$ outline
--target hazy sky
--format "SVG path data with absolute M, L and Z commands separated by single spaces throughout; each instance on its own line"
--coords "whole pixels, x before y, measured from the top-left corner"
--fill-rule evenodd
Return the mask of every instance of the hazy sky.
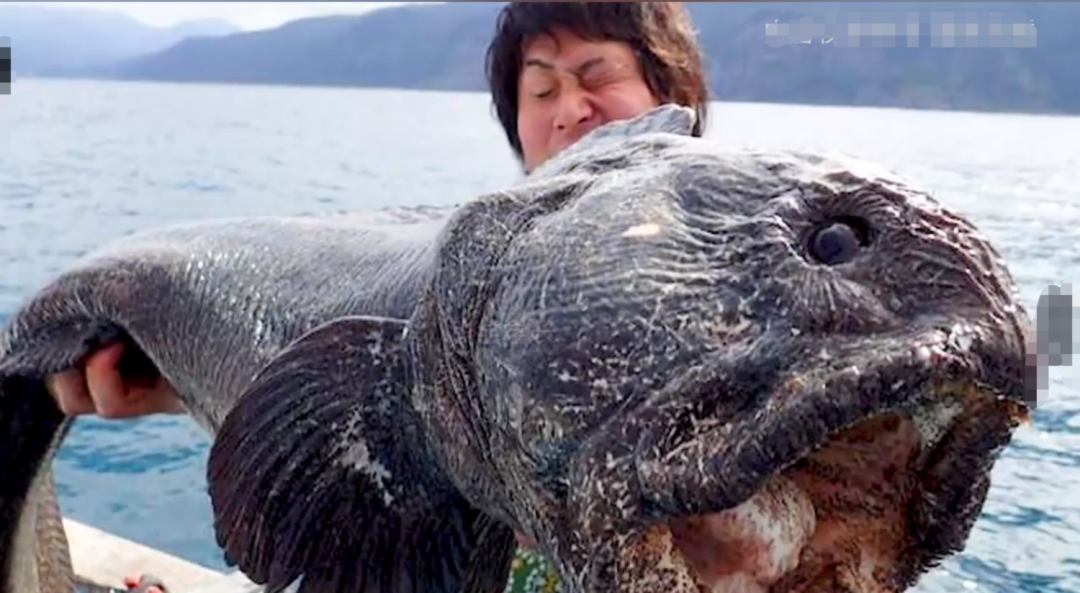
M 355 14 L 386 6 L 406 3 L 404 2 L 192 2 L 35 2 L 34 4 L 65 5 L 108 9 L 122 12 L 150 25 L 167 26 L 186 20 L 210 18 L 221 18 L 248 30 L 271 28 L 299 18 L 331 14 Z

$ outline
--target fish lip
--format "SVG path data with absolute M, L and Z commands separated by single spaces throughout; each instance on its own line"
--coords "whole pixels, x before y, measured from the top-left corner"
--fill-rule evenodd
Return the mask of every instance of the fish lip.
M 682 456 L 683 471 L 672 472 L 672 458 L 645 457 L 639 441 L 636 468 L 645 515 L 638 528 L 680 518 L 718 513 L 742 504 L 760 491 L 766 481 L 791 469 L 845 430 L 882 415 L 899 412 L 914 420 L 916 411 L 931 411 L 946 401 L 962 402 L 962 412 L 949 416 L 934 440 L 921 449 L 914 488 L 902 511 L 908 518 L 907 541 L 890 568 L 889 582 L 904 591 L 947 556 L 962 551 L 987 497 L 990 470 L 1016 429 L 1035 406 L 1032 372 L 1025 363 L 1023 336 L 1002 332 L 1000 323 L 961 323 L 898 330 L 885 336 L 840 338 L 854 346 L 825 371 L 811 364 L 796 364 L 780 375 L 758 405 L 757 413 L 745 413 L 694 439 L 716 442 L 705 459 Z M 698 396 L 716 395 L 717 384 L 700 380 Z M 870 353 L 857 347 L 858 343 L 881 346 Z M 642 442 L 656 438 L 657 432 L 643 436 Z
M 854 351 L 836 358 L 825 373 L 819 364 L 796 364 L 780 376 L 759 403 L 755 413 L 744 413 L 695 438 L 720 443 L 710 448 L 707 458 L 678 457 L 669 449 L 665 456 L 643 455 L 642 451 L 661 449 L 659 431 L 648 431 L 638 443 L 637 477 L 647 515 L 660 520 L 719 512 L 732 508 L 752 497 L 769 477 L 781 473 L 848 428 L 882 414 L 897 412 L 907 414 L 932 408 L 949 389 L 961 384 L 980 391 L 979 401 L 993 401 L 994 413 L 979 416 L 987 431 L 1003 433 L 1006 443 L 1019 423 L 1035 407 L 1033 371 L 1025 363 L 1023 336 L 1003 335 L 998 324 L 965 322 L 920 324 L 918 329 L 904 329 L 873 337 L 841 337 L 833 342 L 842 351 L 846 341 Z M 698 380 L 698 400 L 723 392 L 724 385 Z M 934 450 L 947 442 L 956 425 L 956 420 L 938 437 Z M 858 350 L 876 344 L 872 353 Z M 960 449 L 964 444 L 953 442 L 947 446 Z

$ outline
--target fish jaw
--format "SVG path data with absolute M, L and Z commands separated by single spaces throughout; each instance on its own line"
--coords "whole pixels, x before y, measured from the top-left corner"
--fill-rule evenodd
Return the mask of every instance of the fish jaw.
M 993 417 L 1014 427 L 1027 420 L 1027 409 L 1003 400 L 973 394 L 961 413 L 938 412 L 936 433 L 920 430 L 920 421 L 896 412 L 875 415 L 831 436 L 828 441 L 767 479 L 748 498 L 731 507 L 715 512 L 656 520 L 639 527 L 629 527 L 577 550 L 589 549 L 587 561 L 577 566 L 572 559 L 562 574 L 582 576 L 566 590 L 587 592 L 603 590 L 634 593 L 895 593 L 913 587 L 920 576 L 944 556 L 961 548 L 986 496 L 988 481 L 973 477 L 961 498 L 938 482 L 941 473 L 969 458 L 990 457 L 1001 446 L 988 446 L 983 429 L 972 428 Z M 954 521 L 931 527 L 928 523 L 937 519 L 931 506 L 948 494 L 963 502 Z M 957 543 L 954 549 L 933 548 L 924 543 L 943 537 Z

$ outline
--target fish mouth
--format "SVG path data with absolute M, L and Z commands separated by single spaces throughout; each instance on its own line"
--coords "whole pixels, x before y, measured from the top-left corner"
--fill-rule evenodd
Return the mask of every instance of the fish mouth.
M 753 414 L 744 413 L 655 460 L 638 466 L 644 492 L 660 516 L 619 551 L 616 573 L 639 576 L 617 588 L 638 593 L 886 593 L 906 590 L 943 558 L 962 550 L 988 493 L 990 469 L 1018 426 L 1029 419 L 1030 388 L 1024 362 L 1023 339 L 963 324 L 880 340 L 870 350 L 867 343 L 836 341 L 822 360 L 797 364 L 779 378 Z M 640 566 L 653 567 L 643 578 Z

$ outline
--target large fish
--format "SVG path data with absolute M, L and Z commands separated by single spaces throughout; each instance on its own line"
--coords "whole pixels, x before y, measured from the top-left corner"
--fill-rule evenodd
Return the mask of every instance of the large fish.
M 25 445 L 0 451 L 0 517 L 25 517 L 32 477 L 43 475 L 65 421 L 40 385 L 43 374 L 70 365 L 95 341 L 119 334 L 146 355 L 143 364 L 172 381 L 192 414 L 215 436 L 208 475 L 218 537 L 228 560 L 274 592 L 302 577 L 301 591 L 324 593 L 493 592 L 503 589 L 516 531 L 535 539 L 569 592 L 901 592 L 940 559 L 961 549 L 986 497 L 990 468 L 1035 399 L 1024 350 L 1030 325 L 1004 263 L 972 225 L 905 182 L 860 160 L 807 154 L 730 151 L 689 135 L 693 111 L 666 105 L 637 119 L 601 127 L 509 190 L 484 197 L 412 230 L 350 218 L 207 223 L 125 239 L 58 279 L 15 315 L 0 345 L 0 436 Z M 14 530 L 0 526 L 1 585 L 21 593 Z
M 118 338 L 127 342 L 133 355 L 121 362 L 134 374 L 163 375 L 175 386 L 191 415 L 212 435 L 251 378 L 287 344 L 318 325 L 347 313 L 407 318 L 415 306 L 419 287 L 417 269 L 428 266 L 433 240 L 452 209 L 422 208 L 305 218 L 263 218 L 201 222 L 148 231 L 120 239 L 85 257 L 35 294 L 9 321 L 0 337 L 0 590 L 4 593 L 52 593 L 71 590 L 71 568 L 48 467 L 72 420 L 64 417 L 44 389 L 43 374 L 70 366 L 101 341 Z

